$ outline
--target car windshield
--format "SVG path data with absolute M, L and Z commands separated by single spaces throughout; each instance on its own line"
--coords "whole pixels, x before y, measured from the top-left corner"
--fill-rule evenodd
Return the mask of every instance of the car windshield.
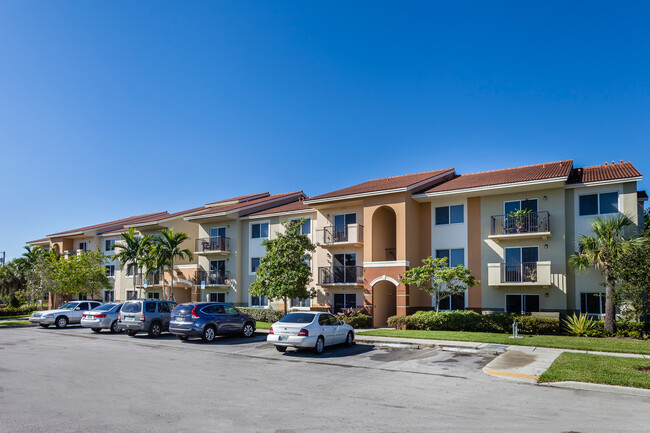
M 140 312 L 141 306 L 142 304 L 139 302 L 128 302 L 123 305 L 121 312 L 127 313 Z
M 289 313 L 278 321 L 285 323 L 311 323 L 315 316 L 315 314 L 309 313 Z
M 117 304 L 102 304 L 92 310 L 94 311 L 108 311 L 112 310 L 115 306 Z
M 69 302 L 60 307 L 59 309 L 64 310 L 72 310 L 78 306 L 80 304 L 77 302 Z

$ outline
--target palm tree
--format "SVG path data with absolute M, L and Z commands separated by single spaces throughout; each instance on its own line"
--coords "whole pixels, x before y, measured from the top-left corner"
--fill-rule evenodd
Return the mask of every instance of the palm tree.
M 146 240 L 146 244 L 144 257 L 141 261 L 141 265 L 148 270 L 154 270 L 159 273 L 162 283 L 163 299 L 165 299 L 165 285 L 164 270 L 167 265 L 165 256 L 161 254 L 161 250 L 155 247 L 160 243 L 160 236 L 156 235 L 151 236 L 145 236 Z
M 112 249 L 122 249 L 114 255 L 118 260 L 122 269 L 126 268 L 127 274 L 133 270 L 133 289 L 136 293 L 136 279 L 138 268 L 141 264 L 141 262 L 145 256 L 147 247 L 147 241 L 140 237 L 135 235 L 135 228 L 130 228 L 128 232 L 122 233 L 122 239 L 123 243 L 114 245 Z
M 606 299 L 605 312 L 605 327 L 610 333 L 615 333 L 615 310 L 613 300 L 613 293 L 615 281 L 612 268 L 614 260 L 626 249 L 644 242 L 643 238 L 639 237 L 637 233 L 630 237 L 627 232 L 637 225 L 626 215 L 620 214 L 613 217 L 607 218 L 598 217 L 593 220 L 590 225 L 592 236 L 581 235 L 578 241 L 578 252 L 569 258 L 568 263 L 571 268 L 579 272 L 583 272 L 593 267 L 601 271 L 605 278 Z
M 163 235 L 159 237 L 159 242 L 153 247 L 155 256 L 158 256 L 159 263 L 163 264 L 168 267 L 170 273 L 171 283 L 171 294 L 170 299 L 174 301 L 174 294 L 173 289 L 174 281 L 173 268 L 175 258 L 193 260 L 193 253 L 187 248 L 181 248 L 181 243 L 190 238 L 185 232 L 174 233 L 172 228 L 167 229 L 161 229 L 160 232 Z

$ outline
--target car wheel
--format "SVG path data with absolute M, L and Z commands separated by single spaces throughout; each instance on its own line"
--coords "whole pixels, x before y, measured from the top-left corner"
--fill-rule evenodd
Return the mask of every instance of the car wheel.
M 118 323 L 116 319 L 115 321 L 113 321 L 110 328 L 110 332 L 114 333 L 118 333 L 119 332 Z
M 243 335 L 246 337 L 252 337 L 254 334 L 254 328 L 252 324 L 250 323 L 246 323 L 243 328 Z
M 322 354 L 324 350 L 324 338 L 321 336 L 319 336 L 316 343 L 314 347 L 314 352 L 318 355 Z
M 101 328 L 91 328 L 91 330 L 95 333 L 99 333 L 101 330 Z
M 182 341 L 184 341 L 188 340 L 188 336 L 182 335 L 177 335 L 177 338 Z
M 212 326 L 206 326 L 203 331 L 202 338 L 203 341 L 208 343 L 214 341 L 214 340 L 216 336 L 216 331 L 214 327 Z
M 40 324 L 38 325 L 44 328 L 48 328 L 50 326 L 47 324 Z
M 127 330 L 126 333 L 127 335 L 132 337 L 136 335 L 138 333 L 134 331 Z
M 352 332 L 350 330 L 347 335 L 345 344 L 349 347 L 355 344 L 354 340 L 354 336 Z
M 148 333 L 149 336 L 155 338 L 159 337 L 161 333 L 161 324 L 158 322 L 153 322 L 150 326 Z
M 286 352 L 287 348 L 286 346 L 280 346 L 276 345 L 275 347 L 277 351 L 282 353 Z
M 55 326 L 58 328 L 64 328 L 67 326 L 68 322 L 68 318 L 64 316 L 61 316 L 57 318 L 55 322 Z

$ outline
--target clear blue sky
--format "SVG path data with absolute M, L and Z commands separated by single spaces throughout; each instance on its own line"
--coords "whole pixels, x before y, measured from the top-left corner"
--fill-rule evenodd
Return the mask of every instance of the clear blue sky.
M 12 257 L 19 255 L 24 242 L 50 233 L 142 213 L 181 210 L 231 196 L 262 191 L 276 193 L 302 189 L 310 196 L 374 178 L 451 167 L 462 173 L 571 158 L 581 166 L 628 159 L 650 177 L 650 2 L 474 2 L 270 2 L 6 1 L 0 2 L 0 159 L 1 175 L 0 249 Z

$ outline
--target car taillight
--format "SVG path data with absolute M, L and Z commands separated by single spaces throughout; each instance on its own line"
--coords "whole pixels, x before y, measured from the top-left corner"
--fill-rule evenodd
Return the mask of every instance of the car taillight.
M 145 321 L 145 315 L 142 313 L 140 316 L 139 320 L 141 321 Z
M 303 328 L 299 331 L 298 336 L 309 336 L 309 334 L 308 330 Z
M 197 318 L 197 319 L 201 317 L 196 313 L 196 309 L 198 305 L 195 305 L 193 308 L 192 313 L 191 313 L 193 318 Z
M 93 316 L 96 318 L 106 318 L 106 314 L 100 314 L 98 315 Z
M 274 332 L 272 327 L 270 328 L 269 329 L 269 334 L 274 335 Z
M 118 321 L 121 321 L 121 313 L 122 312 L 118 313 Z
M 86 317 L 86 313 L 83 313 L 82 315 L 82 319 L 84 317 Z

